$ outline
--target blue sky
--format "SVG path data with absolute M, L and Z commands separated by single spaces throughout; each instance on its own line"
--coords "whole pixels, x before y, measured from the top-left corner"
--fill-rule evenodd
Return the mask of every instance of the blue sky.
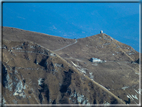
M 89 36 L 95 35 L 99 33 L 101 29 L 102 30 L 107 34 L 117 40 L 123 43 L 127 44 L 131 46 L 136 50 L 139 51 L 139 3 L 3 3 L 3 26 L 13 27 L 22 29 L 27 30 L 39 32 L 62 37 L 67 38 L 83 38 Z

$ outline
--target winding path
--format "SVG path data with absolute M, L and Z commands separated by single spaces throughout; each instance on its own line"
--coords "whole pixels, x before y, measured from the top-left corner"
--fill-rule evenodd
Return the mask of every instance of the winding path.
M 54 50 L 54 52 L 59 51 L 65 48 L 77 43 L 78 42 L 76 38 L 75 41 L 75 42 L 71 44 L 67 45 L 66 46 L 56 50 Z

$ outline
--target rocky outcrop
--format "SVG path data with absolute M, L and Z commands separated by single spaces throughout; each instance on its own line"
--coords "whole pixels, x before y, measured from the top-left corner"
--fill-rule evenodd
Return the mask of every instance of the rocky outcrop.
M 70 87 L 71 81 L 71 75 L 73 72 L 73 71 L 69 69 L 70 70 L 66 72 L 65 70 L 64 73 L 64 77 L 62 85 L 61 84 L 60 92 L 63 93 L 67 92 L 69 85 Z M 70 95 L 70 92 L 69 93 Z

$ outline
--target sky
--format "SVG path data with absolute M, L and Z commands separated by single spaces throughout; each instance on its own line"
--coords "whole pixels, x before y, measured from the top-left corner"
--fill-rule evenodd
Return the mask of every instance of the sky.
M 3 26 L 18 28 L 26 30 L 38 32 L 53 35 L 71 39 L 76 38 L 82 38 L 98 34 L 100 33 L 100 30 L 102 30 L 107 34 L 117 40 L 121 42 L 131 46 L 137 51 L 139 51 L 139 3 L 3 3 Z

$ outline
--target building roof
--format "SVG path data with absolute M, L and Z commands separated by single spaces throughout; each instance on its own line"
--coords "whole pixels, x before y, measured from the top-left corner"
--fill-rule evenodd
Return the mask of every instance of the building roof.
M 97 60 L 101 60 L 97 58 L 92 58 L 90 59 Z

